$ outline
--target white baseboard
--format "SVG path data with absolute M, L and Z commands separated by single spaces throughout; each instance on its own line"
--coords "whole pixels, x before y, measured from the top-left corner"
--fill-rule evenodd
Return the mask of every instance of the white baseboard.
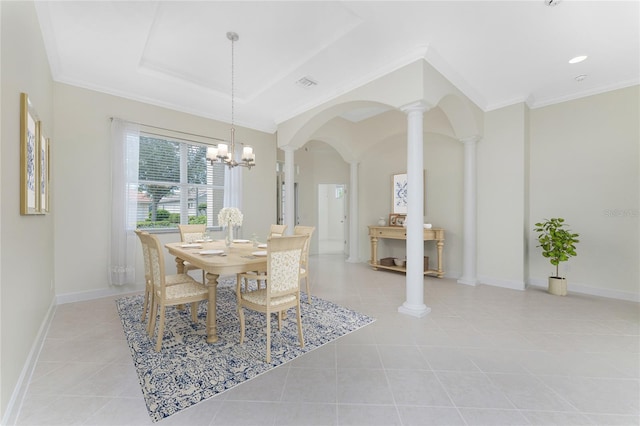
M 575 283 L 568 279 L 567 286 L 567 291 L 577 293 L 603 297 L 634 302 L 640 302 L 640 294 L 608 289 L 598 288 L 593 287 L 578 283 Z M 533 286 L 548 289 L 548 279 L 531 278 L 527 283 L 527 286 Z
M 489 285 L 504 288 L 516 290 L 525 290 L 526 286 L 524 281 L 518 280 L 507 280 L 484 276 L 479 276 L 478 278 L 481 284 Z
M 117 296 L 122 295 L 122 296 L 143 291 L 144 287 L 141 285 L 127 285 L 119 287 L 112 287 L 101 289 L 81 292 L 67 293 L 56 295 L 56 304 L 63 304 L 97 299 L 105 297 Z
M 13 392 L 7 406 L 7 408 L 0 424 L 8 426 L 16 423 L 21 410 L 24 397 L 26 393 L 34 370 L 46 337 L 51 322 L 56 309 L 55 297 L 54 297 L 42 322 L 30 351 L 25 362 Z

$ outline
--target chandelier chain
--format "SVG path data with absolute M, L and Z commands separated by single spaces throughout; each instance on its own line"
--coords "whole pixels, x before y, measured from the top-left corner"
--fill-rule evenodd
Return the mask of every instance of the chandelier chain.
M 224 164 L 231 168 L 238 166 L 242 166 L 251 169 L 255 164 L 255 154 L 252 147 L 248 145 L 242 146 L 242 153 L 240 157 L 240 161 L 235 161 L 235 81 L 235 43 L 239 38 L 237 33 L 230 31 L 226 34 L 231 43 L 231 124 L 229 144 L 225 143 L 219 143 L 217 147 L 211 147 L 207 149 L 207 160 L 213 165 L 214 162 L 219 162 Z
M 234 121 L 235 109 L 234 101 L 235 99 L 235 81 L 234 77 L 235 73 L 234 61 L 235 55 L 234 51 L 235 41 L 232 37 L 231 40 L 231 124 L 234 128 L 235 119 Z

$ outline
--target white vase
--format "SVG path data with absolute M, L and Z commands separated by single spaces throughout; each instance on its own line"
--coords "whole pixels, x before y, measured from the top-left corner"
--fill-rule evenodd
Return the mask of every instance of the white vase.
M 233 240 L 233 225 L 229 222 L 227 225 L 227 233 L 225 237 L 225 243 L 227 247 L 231 247 L 230 246 Z

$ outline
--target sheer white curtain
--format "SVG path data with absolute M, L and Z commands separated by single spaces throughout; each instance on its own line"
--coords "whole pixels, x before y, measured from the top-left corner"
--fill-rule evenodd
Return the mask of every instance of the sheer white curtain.
M 225 172 L 225 182 L 223 207 L 235 207 L 242 211 L 242 167 L 238 166 L 233 168 L 226 167 Z M 242 151 L 242 145 L 238 145 L 233 154 L 235 158 L 240 158 Z
M 139 137 L 139 129 L 137 125 L 113 117 L 111 125 L 111 134 L 112 154 L 111 163 L 112 197 L 111 232 L 111 242 L 109 266 L 109 284 L 115 286 L 121 286 L 127 284 L 133 284 L 135 280 L 135 260 L 136 236 L 134 232 L 136 225 L 137 208 L 136 197 L 130 194 L 137 194 Z

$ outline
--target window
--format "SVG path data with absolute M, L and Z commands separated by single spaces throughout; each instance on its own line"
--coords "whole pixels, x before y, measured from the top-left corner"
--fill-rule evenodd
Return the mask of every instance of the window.
M 135 197 L 136 213 L 136 227 L 148 229 L 177 228 L 177 224 L 204 223 L 209 227 L 218 226 L 217 217 L 219 210 L 223 207 L 225 184 L 225 174 L 224 165 L 219 163 L 210 164 L 206 159 L 206 145 L 194 142 L 175 139 L 150 134 L 140 133 L 138 155 L 138 168 L 137 185 L 129 185 L 129 188 L 136 188 L 135 193 L 132 189 L 128 197 Z M 129 161 L 136 161 L 132 157 Z

